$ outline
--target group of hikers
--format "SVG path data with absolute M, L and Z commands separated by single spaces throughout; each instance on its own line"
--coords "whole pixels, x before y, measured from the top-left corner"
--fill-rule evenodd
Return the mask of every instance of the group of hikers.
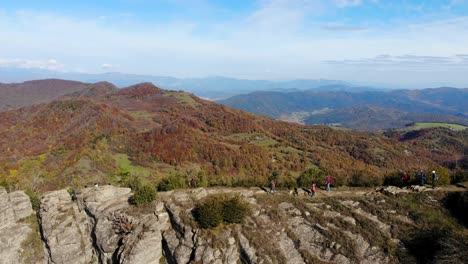
M 422 168 L 419 173 L 418 173 L 416 177 L 418 177 L 420 186 L 425 186 L 426 176 L 425 172 Z M 408 173 L 407 172 L 403 172 L 403 174 L 402 178 L 403 186 L 408 186 L 410 183 L 410 177 Z M 438 182 L 439 177 L 435 170 L 433 170 L 432 173 L 432 188 L 435 188 L 436 186 L 437 180 Z
M 327 192 L 331 191 L 332 177 L 329 175 L 327 175 L 325 179 L 325 183 L 324 184 L 326 187 Z M 317 190 L 317 186 L 315 182 L 312 182 L 311 187 L 310 185 L 310 190 L 309 194 L 312 196 L 314 196 Z M 276 183 L 274 179 L 271 179 L 270 184 L 270 193 L 275 193 L 276 191 Z M 295 192 L 297 193 L 297 188 L 295 188 Z
M 419 177 L 419 183 L 422 187 L 423 186 L 425 185 L 426 177 L 425 171 L 421 169 L 419 173 L 418 172 L 417 177 Z M 410 177 L 408 173 L 404 171 L 401 179 L 404 187 L 405 186 L 409 186 L 410 182 Z M 324 185 L 326 186 L 326 191 L 329 192 L 331 191 L 332 177 L 328 174 L 325 179 Z M 432 173 L 432 188 L 436 188 L 436 182 L 438 181 L 439 177 L 435 170 L 433 170 Z M 317 190 L 317 186 L 315 182 L 311 183 L 309 195 L 314 196 Z M 270 193 L 275 193 L 276 191 L 276 183 L 274 179 L 270 179 Z M 297 192 L 297 188 L 295 188 L 296 193 Z

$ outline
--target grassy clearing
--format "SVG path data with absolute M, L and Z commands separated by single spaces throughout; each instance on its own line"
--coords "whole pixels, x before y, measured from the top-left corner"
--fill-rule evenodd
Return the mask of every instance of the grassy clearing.
M 195 108 L 200 104 L 189 94 L 181 92 L 171 92 L 173 93 L 169 93 L 165 96 L 171 96 L 177 99 L 181 103 L 189 106 Z
M 238 134 L 233 134 L 226 137 L 226 139 L 231 140 L 237 142 L 248 142 L 248 143 L 263 147 L 268 147 L 276 145 L 278 142 L 275 140 L 262 134 L 258 133 L 236 133 Z
M 113 157 L 118 167 L 119 167 L 124 170 L 129 172 L 133 175 L 149 176 L 151 173 L 151 171 L 145 167 L 132 165 L 132 163 L 129 159 L 128 155 L 124 154 L 117 154 L 113 156 Z
M 447 128 L 459 131 L 463 130 L 467 128 L 468 128 L 467 126 L 459 125 L 460 124 L 442 123 L 441 123 L 421 122 L 417 122 L 419 123 L 414 123 L 413 125 L 406 128 L 404 130 L 408 131 L 417 130 L 428 128 L 432 128 L 439 127 Z
M 257 145 L 257 146 L 266 147 L 272 146 L 278 143 L 277 141 L 270 138 L 259 138 L 261 139 L 252 140 L 250 143 Z
M 334 125 L 329 125 L 330 128 L 341 131 L 352 131 L 353 129 L 342 126 Z
M 150 113 L 146 111 L 131 111 L 130 114 L 136 117 L 151 118 L 154 116 Z

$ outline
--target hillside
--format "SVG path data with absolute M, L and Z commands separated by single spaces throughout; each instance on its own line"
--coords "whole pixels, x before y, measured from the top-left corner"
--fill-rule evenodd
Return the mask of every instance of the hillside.
M 369 185 L 381 184 L 386 174 L 399 169 L 415 170 L 422 166 L 433 169 L 444 170 L 424 155 L 424 148 L 414 147 L 373 133 L 346 132 L 318 126 L 305 126 L 273 120 L 234 109 L 198 98 L 188 93 L 163 90 L 147 82 L 120 90 L 106 89 L 90 97 L 71 95 L 46 103 L 0 113 L 0 148 L 6 150 L 0 154 L 1 184 L 13 188 L 32 188 L 40 190 L 48 190 L 66 186 L 89 184 L 96 181 L 118 183 L 127 174 L 142 177 L 145 181 L 158 182 L 170 176 L 179 179 L 182 185 L 192 181 L 199 185 L 209 185 L 248 186 L 264 184 L 275 170 L 280 173 L 279 186 L 292 186 L 296 184 L 296 178 L 307 169 L 315 168 L 318 174 L 329 173 L 335 177 L 336 184 Z
M 49 80 L 28 81 L 21 83 L 16 83 L 6 84 L 0 83 L 0 111 L 21 107 L 43 102 L 46 102 L 66 94 L 79 91 L 85 89 L 85 84 L 75 81 L 71 81 L 55 79 L 47 79 Z
M 376 91 L 351 92 L 341 91 L 328 91 L 280 92 L 256 92 L 244 95 L 235 96 L 218 102 L 232 107 L 278 119 L 297 121 L 307 124 L 338 124 L 342 126 L 359 130 L 376 130 L 400 126 L 413 122 L 452 122 L 468 125 L 468 109 L 465 102 L 468 101 L 468 89 L 442 88 L 436 89 L 408 90 Z
M 303 121 L 306 124 L 331 124 L 360 130 L 362 129 L 375 131 L 395 127 L 403 127 L 408 124 L 415 122 L 445 122 L 457 124 L 466 124 L 467 119 L 452 115 L 431 113 L 427 112 L 416 112 L 404 111 L 394 108 L 388 108 L 371 105 L 359 105 L 357 106 L 319 111 L 315 113 L 306 115 Z M 285 119 L 289 116 L 286 115 L 282 117 Z
M 464 170 L 468 170 L 468 129 L 460 130 L 455 130 L 447 128 L 428 128 L 424 129 L 412 130 L 408 131 L 404 129 L 393 129 L 385 131 L 384 134 L 401 142 L 405 142 L 410 144 L 416 146 L 426 149 L 427 154 L 425 155 L 451 169 L 458 168 Z

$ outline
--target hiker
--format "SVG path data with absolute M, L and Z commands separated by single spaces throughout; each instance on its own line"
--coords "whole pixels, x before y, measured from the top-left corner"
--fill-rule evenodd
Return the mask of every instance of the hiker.
M 409 182 L 409 176 L 407 172 L 404 172 L 402 178 L 403 186 L 407 187 Z
M 272 193 L 276 192 L 275 186 L 276 188 L 275 181 L 272 179 L 270 182 L 270 193 Z
M 299 196 L 299 191 L 298 187 L 294 187 L 294 190 L 292 190 L 292 194 L 295 196 Z
M 312 183 L 311 187 L 311 191 L 310 195 L 313 196 L 315 196 L 316 190 L 316 184 L 314 183 Z
M 425 177 L 425 173 L 424 170 L 421 170 L 419 174 L 420 180 L 420 185 L 423 186 L 424 186 Z
M 71 194 L 72 200 L 72 201 L 76 201 L 77 199 L 77 193 L 76 189 L 73 189 L 72 192 L 72 196 Z
M 328 175 L 327 174 L 325 183 L 326 185 L 326 189 L 328 193 L 331 189 L 331 187 L 332 179 L 330 175 Z
M 432 188 L 435 189 L 436 185 L 436 181 L 438 180 L 438 176 L 435 171 L 434 169 L 432 172 Z

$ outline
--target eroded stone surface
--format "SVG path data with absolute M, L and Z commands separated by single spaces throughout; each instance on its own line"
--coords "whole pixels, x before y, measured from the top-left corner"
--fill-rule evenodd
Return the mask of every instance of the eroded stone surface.
M 37 234 L 32 234 L 34 231 L 29 224 L 23 220 L 28 217 L 32 216 L 33 212 L 31 203 L 27 195 L 22 191 L 17 191 L 9 193 L 2 187 L 0 187 L 0 263 L 23 263 L 23 251 L 22 244 L 27 240 L 30 235 L 39 235 Z M 37 263 L 41 263 L 39 259 Z
M 71 198 L 70 194 L 65 189 L 44 194 L 41 200 L 41 205 L 39 213 L 45 241 L 49 252 L 49 261 L 55 263 L 85 263 L 96 262 L 97 258 L 93 249 L 91 237 L 92 227 L 84 210 L 80 210 L 77 204 Z
M 163 257 L 170 263 L 313 263 L 319 261 L 331 263 L 395 263 L 371 238 L 359 234 L 360 228 L 375 228 L 375 236 L 382 236 L 391 243 L 399 243 L 398 239 L 391 236 L 389 218 L 402 222 L 410 222 L 410 219 L 386 208 L 385 199 L 392 199 L 377 192 L 367 198 L 379 206 L 388 217 L 381 219 L 369 212 L 357 201 L 334 198 L 338 201 L 319 200 L 305 196 L 290 197 L 287 193 L 270 196 L 260 189 L 224 188 L 182 190 L 160 193 L 156 202 L 144 208 L 137 208 L 127 203 L 132 194 L 130 189 L 107 186 L 88 188 L 78 192 L 75 202 L 65 190 L 46 193 L 41 200 L 40 216 L 49 263 L 159 263 Z M 200 230 L 193 218 L 192 211 L 196 204 L 208 196 L 219 194 L 237 196 L 250 205 L 251 211 L 244 224 L 227 225 L 215 230 Z M 0 251 L 5 258 L 0 263 L 21 263 L 21 259 L 5 248 L 21 248 L 20 242 L 10 239 L 18 234 L 27 234 L 31 229 L 26 225 L 21 226 L 17 222 L 32 212 L 24 193 L 18 192 L 8 194 L 0 187 Z

